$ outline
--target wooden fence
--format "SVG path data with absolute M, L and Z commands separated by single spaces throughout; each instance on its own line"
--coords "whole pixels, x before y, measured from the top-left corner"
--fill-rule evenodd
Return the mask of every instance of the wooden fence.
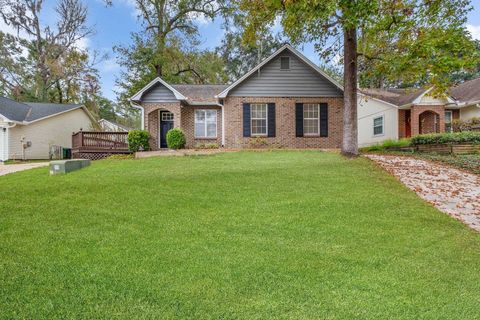
M 128 143 L 128 132 L 104 132 L 82 131 L 72 134 L 72 158 L 84 158 L 94 160 L 101 159 L 113 154 L 126 154 L 130 153 Z

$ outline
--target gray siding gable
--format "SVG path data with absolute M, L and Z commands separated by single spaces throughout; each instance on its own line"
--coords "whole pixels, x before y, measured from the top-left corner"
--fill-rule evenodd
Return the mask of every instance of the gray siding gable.
M 343 97 L 343 93 L 338 87 L 299 58 L 289 50 L 286 49 L 274 58 L 229 92 L 228 96 L 245 96 L 300 97 Z M 280 70 L 280 59 L 287 56 L 290 57 L 290 70 Z
M 141 100 L 143 102 L 152 102 L 150 103 L 159 102 L 174 102 L 178 101 L 175 96 L 173 92 L 162 84 L 161 83 L 157 83 L 154 85 L 145 92 L 143 94 Z

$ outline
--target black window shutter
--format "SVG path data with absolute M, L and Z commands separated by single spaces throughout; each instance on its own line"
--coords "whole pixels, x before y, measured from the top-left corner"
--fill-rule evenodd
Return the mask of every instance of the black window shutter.
M 275 104 L 273 103 L 269 103 L 268 106 L 268 137 L 275 137 L 276 133 L 276 128 L 275 109 Z
M 326 103 L 321 103 L 320 106 L 320 136 L 323 137 L 327 137 L 328 135 L 328 104 Z
M 248 103 L 244 103 L 243 106 L 243 136 L 246 137 L 250 137 L 251 135 L 251 121 L 250 104 Z
M 296 121 L 296 137 L 303 137 L 303 104 L 301 103 L 296 103 L 295 117 Z

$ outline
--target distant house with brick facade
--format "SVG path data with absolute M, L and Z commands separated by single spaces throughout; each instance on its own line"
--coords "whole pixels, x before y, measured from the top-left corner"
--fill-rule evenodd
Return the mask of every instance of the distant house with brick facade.
M 342 139 L 343 115 L 343 88 L 298 51 L 289 45 L 285 45 L 241 78 L 230 85 L 184 85 L 170 84 L 158 77 L 131 98 L 131 102 L 142 111 L 142 127 L 151 133 L 151 148 L 155 150 L 167 147 L 166 142 L 166 133 L 172 128 L 180 128 L 186 133 L 187 147 L 191 148 L 201 144 L 212 143 L 229 148 L 247 148 L 257 144 L 268 145 L 287 148 L 340 148 Z
M 452 121 L 457 120 L 468 120 L 475 117 L 480 117 L 480 77 L 453 87 L 445 97 L 436 98 L 429 94 L 432 89 L 390 89 L 386 90 L 372 89 L 362 89 L 359 96 L 358 113 L 359 146 L 365 146 L 381 142 L 390 139 L 395 140 L 412 136 L 418 134 L 448 132 L 452 130 Z

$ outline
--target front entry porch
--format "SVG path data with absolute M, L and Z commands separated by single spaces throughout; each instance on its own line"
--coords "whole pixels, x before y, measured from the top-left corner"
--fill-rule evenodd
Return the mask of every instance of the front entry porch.
M 219 147 L 222 145 L 222 108 L 218 105 L 208 105 L 188 106 L 177 103 L 154 103 L 150 104 L 144 104 L 144 129 L 150 133 L 150 150 L 155 151 L 168 148 L 166 140 L 166 135 L 168 131 L 174 128 L 179 128 L 184 132 L 186 139 L 186 148 L 195 148 L 202 145 L 216 146 Z
M 398 118 L 399 120 L 399 138 L 408 138 L 412 136 L 420 134 L 437 133 L 450 132 L 452 129 L 452 121 L 459 118 L 459 110 L 455 110 L 447 109 L 443 106 L 429 105 L 415 105 L 407 109 L 402 109 L 398 110 L 399 114 Z

